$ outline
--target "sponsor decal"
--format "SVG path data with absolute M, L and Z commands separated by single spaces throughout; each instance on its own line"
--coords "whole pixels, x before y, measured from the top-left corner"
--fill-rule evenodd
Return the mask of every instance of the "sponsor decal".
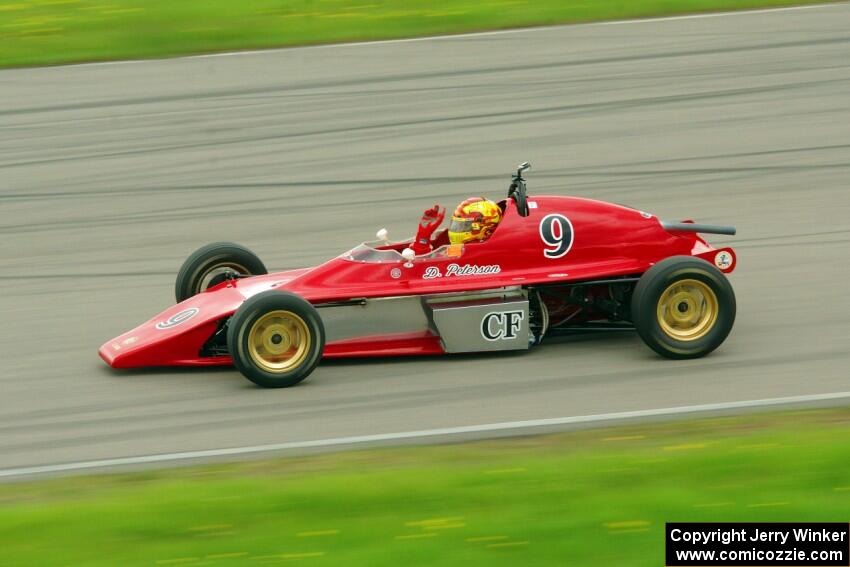
M 559 214 L 549 214 L 542 219 L 539 226 L 539 232 L 541 239 L 546 246 L 543 252 L 545 257 L 551 259 L 556 259 L 562 257 L 568 253 L 572 246 L 574 238 L 574 234 L 572 225 L 570 221 L 566 216 Z
M 527 204 L 529 209 L 534 209 L 538 208 L 538 206 L 537 202 L 533 201 L 528 201 Z
M 398 279 L 401 277 L 402 273 L 400 269 L 398 268 L 392 268 L 390 272 L 390 276 L 394 279 Z
M 133 344 L 138 341 L 138 337 L 132 336 L 125 339 L 123 340 L 121 344 L 125 346 L 128 346 Z
M 164 330 L 172 328 L 179 325 L 192 318 L 199 313 L 199 308 L 189 308 L 173 315 L 167 319 L 156 324 L 155 328 L 159 330 Z
M 444 273 L 436 266 L 428 266 L 423 274 L 423 279 L 432 279 L 444 277 L 459 277 L 497 274 L 501 272 L 501 267 L 498 265 L 490 265 L 482 266 L 467 264 L 462 266 L 455 263 L 447 265 Z
M 121 346 L 116 343 L 112 343 L 111 346 L 115 351 L 120 350 Z
M 488 341 L 506 340 L 515 339 L 523 321 L 524 315 L 523 311 L 508 311 L 506 312 L 492 312 L 488 313 L 482 318 L 481 325 L 481 334 L 484 339 Z
M 648 219 L 652 218 L 653 215 L 650 213 L 642 211 L 639 211 L 640 214 L 643 218 Z
M 722 270 L 728 269 L 733 265 L 734 259 L 731 253 L 725 250 L 717 253 L 714 258 L 715 265 Z

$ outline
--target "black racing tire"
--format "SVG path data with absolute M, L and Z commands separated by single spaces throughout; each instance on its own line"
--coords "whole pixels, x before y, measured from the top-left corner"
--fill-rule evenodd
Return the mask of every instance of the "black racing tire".
M 179 303 L 225 280 L 225 270 L 229 270 L 244 276 L 268 274 L 267 269 L 258 256 L 248 249 L 238 244 L 227 242 L 215 242 L 202 247 L 190 255 L 183 264 L 178 272 L 175 285 L 175 299 Z
M 271 290 L 256 295 L 244 302 L 228 322 L 227 344 L 235 366 L 247 379 L 262 387 L 271 388 L 291 387 L 304 380 L 316 367 L 322 356 L 325 338 L 324 326 L 316 309 L 308 302 L 293 293 Z
M 725 275 L 713 265 L 701 259 L 688 256 L 674 256 L 657 263 L 643 274 L 636 285 L 631 302 L 631 310 L 633 322 L 640 337 L 647 345 L 662 356 L 673 359 L 689 359 L 705 356 L 721 345 L 732 329 L 736 314 L 736 301 L 732 287 Z

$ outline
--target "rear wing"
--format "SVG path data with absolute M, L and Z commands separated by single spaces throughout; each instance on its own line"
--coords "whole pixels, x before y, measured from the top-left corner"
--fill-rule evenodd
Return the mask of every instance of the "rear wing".
M 687 222 L 674 222 L 660 221 L 662 227 L 668 231 L 675 231 L 714 234 L 731 235 L 736 235 L 736 228 L 733 226 L 699 224 Z

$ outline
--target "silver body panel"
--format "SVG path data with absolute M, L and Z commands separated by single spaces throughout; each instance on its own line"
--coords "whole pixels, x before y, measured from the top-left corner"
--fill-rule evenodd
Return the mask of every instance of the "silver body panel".
M 440 335 L 444 351 L 451 353 L 494 351 L 528 349 L 530 345 L 529 304 L 526 292 L 520 289 L 507 289 L 489 293 L 472 293 L 449 297 L 441 296 L 427 301 L 437 333 Z
M 528 349 L 530 341 L 528 293 L 519 287 L 507 287 L 491 290 L 423 296 L 412 296 L 366 299 L 351 305 L 318 306 L 326 333 L 326 341 L 330 342 L 374 336 L 428 331 L 439 336 L 444 350 L 450 353 Z
M 422 298 L 418 296 L 383 298 L 363 300 L 362 305 L 351 305 L 328 307 L 319 310 L 326 331 L 326 342 L 330 342 L 378 335 L 402 333 L 423 332 L 431 328 L 431 324 L 424 308 Z

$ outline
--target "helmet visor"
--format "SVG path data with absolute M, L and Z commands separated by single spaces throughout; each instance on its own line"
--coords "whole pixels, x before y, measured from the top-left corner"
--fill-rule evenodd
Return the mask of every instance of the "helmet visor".
M 452 221 L 449 230 L 450 232 L 463 233 L 470 232 L 472 228 L 473 221 L 468 219 L 452 219 Z

